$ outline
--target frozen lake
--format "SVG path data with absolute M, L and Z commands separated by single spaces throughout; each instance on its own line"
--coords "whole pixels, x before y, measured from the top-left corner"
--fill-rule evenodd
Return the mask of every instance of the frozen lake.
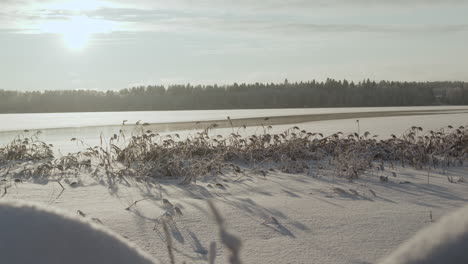
M 289 109 L 258 109 L 236 110 L 207 110 L 185 111 L 145 111 L 123 112 L 94 112 L 72 113 L 48 113 L 26 114 L 0 114 L 0 131 L 17 131 L 29 129 L 70 128 L 83 127 L 104 126 L 121 125 L 123 120 L 127 120 L 127 124 L 134 124 L 139 120 L 150 123 L 167 123 L 188 122 L 205 121 L 224 120 L 228 116 L 233 119 L 240 119 L 260 117 L 288 116 L 303 115 L 334 114 L 356 112 L 380 112 L 403 111 L 445 111 L 468 110 L 468 106 L 431 106 L 427 107 L 381 107 L 359 108 L 311 108 Z
M 434 106 L 429 107 L 392 107 L 370 108 L 325 108 L 225 110 L 181 111 L 122 112 L 72 113 L 0 114 L 0 145 L 6 144 L 24 130 L 42 130 L 40 139 L 50 144 L 54 144 L 55 150 L 64 153 L 83 148 L 75 142 L 71 142 L 70 138 L 78 138 L 93 146 L 99 144 L 101 135 L 108 137 L 119 131 L 123 120 L 127 120 L 127 124 L 135 124 L 138 120 L 157 125 L 150 127 L 153 131 L 162 134 L 178 132 L 182 137 L 193 134 L 202 127 L 194 122 L 227 120 L 228 115 L 239 126 L 245 121 L 249 128 L 240 130 L 241 133 L 250 134 L 264 131 L 258 126 L 262 123 L 273 126 L 271 133 L 281 132 L 297 124 L 300 128 L 313 132 L 319 132 L 327 135 L 338 132 L 349 133 L 357 131 L 356 119 L 360 120 L 360 132 L 368 131 L 381 137 L 387 137 L 391 134 L 399 135 L 412 126 L 420 126 L 427 130 L 435 130 L 450 125 L 455 126 L 468 125 L 468 106 Z M 214 129 L 210 133 L 226 135 L 232 132 L 232 127 L 221 127 Z M 133 126 L 127 126 L 126 130 L 130 133 Z M 264 117 L 271 117 L 269 121 L 263 121 Z

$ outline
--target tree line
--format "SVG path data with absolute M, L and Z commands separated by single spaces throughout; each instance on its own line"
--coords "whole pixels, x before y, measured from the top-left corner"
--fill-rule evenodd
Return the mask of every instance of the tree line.
M 345 80 L 328 79 L 321 82 L 317 81 L 299 82 L 291 83 L 286 80 L 282 83 L 270 83 L 234 84 L 221 86 L 215 85 L 171 85 L 167 87 L 156 85 L 133 87 L 117 91 L 73 90 L 20 91 L 0 90 L 0 113 L 66 112 L 103 111 L 131 111 L 229 109 L 278 108 L 331 107 L 365 107 L 388 106 L 413 106 L 446 104 L 451 105 L 468 105 L 468 82 L 404 82 L 382 81 L 378 82 L 366 80 L 357 83 Z

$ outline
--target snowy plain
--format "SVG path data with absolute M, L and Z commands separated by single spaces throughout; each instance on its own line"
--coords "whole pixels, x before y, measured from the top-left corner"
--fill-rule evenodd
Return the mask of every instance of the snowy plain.
M 70 264 L 80 264 L 84 263 L 93 264 L 111 263 L 116 264 L 150 264 L 154 263 L 151 257 L 135 247 L 114 233 L 91 221 L 76 216 L 65 211 L 61 211 L 36 203 L 4 199 L 0 203 L 0 213 L 1 219 L 0 231 L 1 235 L 0 244 L 0 250 L 2 258 L 2 263 L 18 264 L 22 263 L 51 264 L 65 263 Z
M 122 112 L 91 112 L 69 113 L 44 113 L 22 114 L 0 114 L 0 131 L 19 131 L 27 129 L 73 128 L 113 126 L 122 124 L 122 120 L 127 120 L 129 124 L 133 124 L 140 120 L 144 122 L 153 123 L 169 123 L 186 122 L 207 121 L 224 120 L 228 115 L 233 119 L 240 119 L 260 117 L 330 114 L 334 113 L 367 112 L 416 111 L 436 111 L 449 110 L 453 111 L 468 110 L 468 106 L 423 106 L 419 107 L 367 107 L 345 108 L 313 108 L 267 109 L 216 110 L 174 111 L 144 111 Z
M 398 166 L 381 171 L 373 169 L 353 181 L 337 177 L 333 167 L 318 163 L 310 171 L 300 174 L 289 174 L 273 170 L 265 176 L 249 171 L 239 175 L 206 176 L 189 185 L 179 185 L 180 179 L 139 182 L 129 179 L 118 183 L 106 178 L 98 180 L 85 174 L 62 181 L 65 190 L 55 181 L 25 182 L 8 182 L 5 190 L 0 193 L 1 199 L 35 201 L 47 206 L 59 208 L 75 215 L 84 214 L 87 219 L 97 218 L 103 225 L 150 254 L 161 263 L 169 263 L 166 247 L 166 239 L 160 222 L 167 217 L 168 209 L 164 199 L 181 209 L 182 214 L 171 217 L 169 227 L 173 242 L 176 263 L 207 263 L 210 242 L 217 241 L 216 263 L 227 263 L 227 253 L 219 239 L 216 223 L 206 200 L 212 200 L 226 221 L 228 230 L 242 240 L 241 257 L 244 263 L 375 263 L 383 259 L 420 230 L 433 224 L 452 211 L 467 204 L 468 198 L 468 182 L 449 183 L 447 176 L 458 178 L 468 175 L 468 167 L 464 166 L 451 168 L 447 170 L 425 168 L 421 170 Z M 359 132 L 368 131 L 383 138 L 404 133 L 410 126 L 422 126 L 425 132 L 453 126 L 468 125 L 468 114 L 456 112 L 428 115 L 377 117 L 359 119 Z M 279 133 L 296 125 L 303 129 L 328 135 L 341 131 L 346 134 L 357 132 L 357 123 L 354 119 L 326 120 L 296 124 L 274 125 L 268 132 Z M 80 133 L 81 129 L 91 129 L 89 133 L 96 132 L 95 128 L 83 127 L 74 134 L 56 130 L 45 130 L 40 138 L 59 147 L 64 152 L 80 148 L 69 138 L 86 134 Z M 238 131 L 246 135 L 263 132 L 263 126 L 253 126 Z M 226 135 L 232 132 L 233 128 L 215 128 L 209 133 Z M 177 131 L 183 137 L 194 134 L 197 130 Z M 91 145 L 99 143 L 99 135 L 89 139 Z M 379 176 L 389 176 L 389 182 L 380 182 Z M 47 134 L 51 131 L 58 131 L 62 135 Z
M 323 169 L 316 175 L 297 175 L 272 172 L 265 177 L 250 173 L 239 178 L 231 175 L 216 177 L 206 177 L 188 186 L 179 186 L 177 180 L 148 183 L 129 182 L 112 185 L 82 176 L 79 180 L 81 185 L 72 187 L 64 182 L 65 188 L 64 192 L 55 181 L 40 184 L 27 182 L 13 184 L 3 198 L 40 202 L 46 205 L 60 208 L 78 216 L 80 210 L 88 219 L 97 218 L 104 225 L 150 254 L 162 263 L 169 263 L 164 233 L 161 224 L 167 210 L 162 198 L 182 209 L 182 215 L 174 216 L 169 225 L 175 251 L 176 263 L 207 263 L 209 244 L 215 240 L 218 246 L 216 263 L 227 263 L 227 254 L 218 237 L 216 223 L 207 203 L 208 199 L 212 200 L 226 220 L 228 230 L 242 240 L 241 257 L 244 263 L 375 263 L 389 254 L 419 230 L 429 226 L 451 211 L 466 204 L 468 200 L 468 183 L 449 183 L 446 175 L 457 176 L 466 175 L 467 168 L 456 168 L 446 171 L 421 171 L 408 168 L 397 167 L 385 175 L 396 172 L 397 178 L 391 177 L 388 183 L 379 182 L 377 171 L 371 171 L 354 182 L 332 176 L 334 172 Z M 222 183 L 223 188 L 215 187 L 215 183 Z M 127 210 L 134 202 L 145 198 Z M 337 192 L 337 187 L 346 192 Z

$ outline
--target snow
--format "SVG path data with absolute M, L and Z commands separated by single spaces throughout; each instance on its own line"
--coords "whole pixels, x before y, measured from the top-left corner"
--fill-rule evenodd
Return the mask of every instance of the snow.
M 161 263 L 169 263 L 166 234 L 162 225 L 166 222 L 171 238 L 176 263 L 206 263 L 214 258 L 216 263 L 228 263 L 229 256 L 235 255 L 222 244 L 227 241 L 236 242 L 234 248 L 240 248 L 240 259 L 245 263 L 375 263 L 430 263 L 427 258 L 436 259 L 447 251 L 455 257 L 456 244 L 466 239 L 467 209 L 445 220 L 441 218 L 466 205 L 468 200 L 468 182 L 449 183 L 447 176 L 458 178 L 468 174 L 468 167 L 418 170 L 396 166 L 382 171 L 370 170 L 354 181 L 336 177 L 335 169 L 327 164 L 317 164 L 309 173 L 291 174 L 271 170 L 266 176 L 255 173 L 257 168 L 252 168 L 241 174 L 203 177 L 189 185 L 179 185 L 180 179 L 169 179 L 150 182 L 137 182 L 132 179 L 96 178 L 83 174 L 62 180 L 65 190 L 54 180 L 28 181 L 21 182 L 8 179 L 0 182 L 0 262 L 15 263 L 11 258 L 38 263 L 55 263 L 57 257 L 68 257 L 66 263 L 92 263 L 83 252 L 101 248 L 95 256 L 116 257 L 111 263 L 143 263 L 150 261 L 145 252 Z M 421 126 L 427 131 L 452 126 L 467 125 L 468 114 L 458 111 L 443 114 L 360 118 L 360 132 L 369 131 L 383 138 L 404 133 L 410 126 Z M 91 145 L 100 144 L 99 131 L 105 136 L 115 133 L 115 127 L 81 127 L 83 128 L 46 130 L 40 138 L 65 152 L 80 148 L 69 139 L 77 136 Z M 328 135 L 340 131 L 346 133 L 357 132 L 356 118 L 350 119 L 326 120 L 296 124 L 275 125 L 266 132 L 279 133 L 296 125 L 303 129 Z M 241 134 L 263 133 L 263 127 L 249 127 L 240 130 Z M 212 202 L 223 219 L 221 227 L 210 209 L 208 200 Z M 229 135 L 233 128 L 217 128 L 210 131 L 212 135 Z M 178 131 L 181 138 L 195 134 L 196 130 Z M 15 132 L 3 132 L 0 141 L 13 136 Z M 18 204 L 10 201 L 32 201 L 41 205 Z M 381 175 L 389 176 L 389 182 L 380 182 Z M 53 237 L 70 243 L 58 243 Z M 455 231 L 459 236 L 446 236 Z M 418 231 L 428 228 L 413 238 Z M 115 248 L 121 253 L 111 253 Z M 16 217 L 21 213 L 29 216 Z M 445 240 L 449 246 L 442 246 Z
M 370 171 L 354 182 L 335 177 L 332 169 L 313 170 L 312 174 L 287 174 L 276 171 L 268 173 L 266 177 L 250 172 L 241 175 L 207 176 L 190 185 L 178 185 L 179 180 L 165 180 L 147 183 L 135 182 L 129 179 L 117 183 L 106 179 L 98 181 L 85 175 L 62 182 L 66 189 L 62 192 L 61 186 L 52 181 L 40 184 L 29 182 L 11 184 L 3 198 L 36 201 L 46 205 L 60 208 L 76 215 L 77 209 L 84 213 L 87 219 L 99 218 L 105 227 L 126 238 L 161 262 L 168 263 L 168 258 L 162 220 L 167 220 L 172 238 L 176 263 L 208 263 L 210 245 L 215 241 L 217 246 L 216 263 L 227 263 L 229 254 L 219 237 L 217 223 L 208 205 L 208 200 L 212 201 L 224 219 L 224 225 L 228 232 L 241 240 L 240 258 L 245 263 L 374 263 L 388 255 L 422 228 L 435 226 L 442 216 L 464 205 L 468 199 L 468 186 L 466 182 L 448 183 L 447 176 L 464 176 L 468 171 L 467 167 L 453 168 L 447 171 L 433 170 L 417 170 L 409 168 L 395 167 L 384 172 Z M 378 179 L 382 172 L 390 175 L 389 183 L 383 183 Z M 178 207 L 183 214 L 175 214 L 172 205 Z M 69 186 L 71 180 L 78 180 L 78 185 Z M 398 177 L 391 177 L 394 171 Z M 214 183 L 220 183 L 222 187 L 218 187 Z M 126 210 L 131 204 L 140 201 Z
M 423 127 L 426 132 L 430 130 L 436 131 L 442 128 L 447 128 L 448 124 L 455 127 L 468 125 L 468 113 L 452 113 L 450 114 L 420 115 L 410 116 L 379 117 L 365 118 L 359 118 L 359 125 L 361 134 L 368 130 L 373 135 L 377 135 L 381 138 L 389 138 L 391 134 L 400 135 L 407 131 L 413 126 Z M 295 126 L 310 132 L 322 133 L 326 136 L 339 132 L 346 134 L 358 132 L 357 119 L 353 118 L 351 119 L 325 120 L 321 121 L 307 122 L 297 124 L 273 125 L 272 129 L 268 130 L 269 133 L 276 134 L 280 133 Z M 245 130 L 239 130 L 244 135 L 250 135 L 264 132 L 262 127 L 249 127 Z M 215 134 L 227 135 L 232 132 L 232 128 L 222 128 L 220 129 L 214 129 L 212 133 Z M 184 136 L 189 133 L 183 133 Z
M 0 114 L 0 131 L 21 131 L 27 129 L 75 128 L 84 127 L 99 127 L 121 125 L 123 120 L 127 120 L 127 124 L 134 124 L 139 120 L 150 123 L 167 123 L 188 122 L 205 121 L 224 120 L 229 116 L 233 119 L 240 119 L 260 117 L 288 116 L 297 115 L 308 115 L 348 113 L 378 112 L 401 111 L 452 111 L 456 112 L 468 110 L 468 106 L 425 106 L 423 107 L 374 107 L 340 108 L 310 108 L 288 109 L 252 109 L 230 110 L 198 110 L 176 111 L 144 111 L 122 112 L 93 112 L 71 113 L 44 113 L 22 114 Z
M 117 264 L 122 263 L 148 264 L 155 263 L 150 256 L 143 253 L 119 236 L 101 226 L 83 220 L 64 212 L 37 204 L 6 200 L 0 203 L 0 250 L 2 263 L 18 264 L 23 263 L 49 264 L 76 263 L 102 264 L 109 263 Z
M 442 263 L 461 264 L 468 263 L 468 206 L 466 206 L 445 217 L 440 221 L 421 231 L 382 262 L 381 264 L 431 264 Z

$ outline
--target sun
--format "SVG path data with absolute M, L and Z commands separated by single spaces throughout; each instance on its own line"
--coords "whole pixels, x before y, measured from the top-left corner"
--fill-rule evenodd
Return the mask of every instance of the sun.
M 112 32 L 113 28 L 113 24 L 109 21 L 90 18 L 86 16 L 73 16 L 65 20 L 55 21 L 47 21 L 41 25 L 41 31 L 47 33 L 51 33 L 60 35 L 64 45 L 68 49 L 72 51 L 81 51 L 88 47 L 92 41 L 95 35 Z
M 90 41 L 91 37 L 91 35 L 90 34 L 82 33 L 75 33 L 71 32 L 69 33 L 64 33 L 63 36 L 63 40 L 66 47 L 71 50 L 79 51 L 85 49 L 88 45 Z
M 72 50 L 79 51 L 84 49 L 88 46 L 91 39 L 92 35 L 98 33 L 94 28 L 94 24 L 96 24 L 96 21 L 93 21 L 86 17 L 76 17 L 68 21 L 62 23 L 62 29 L 58 33 L 62 35 L 63 41 L 66 47 Z

